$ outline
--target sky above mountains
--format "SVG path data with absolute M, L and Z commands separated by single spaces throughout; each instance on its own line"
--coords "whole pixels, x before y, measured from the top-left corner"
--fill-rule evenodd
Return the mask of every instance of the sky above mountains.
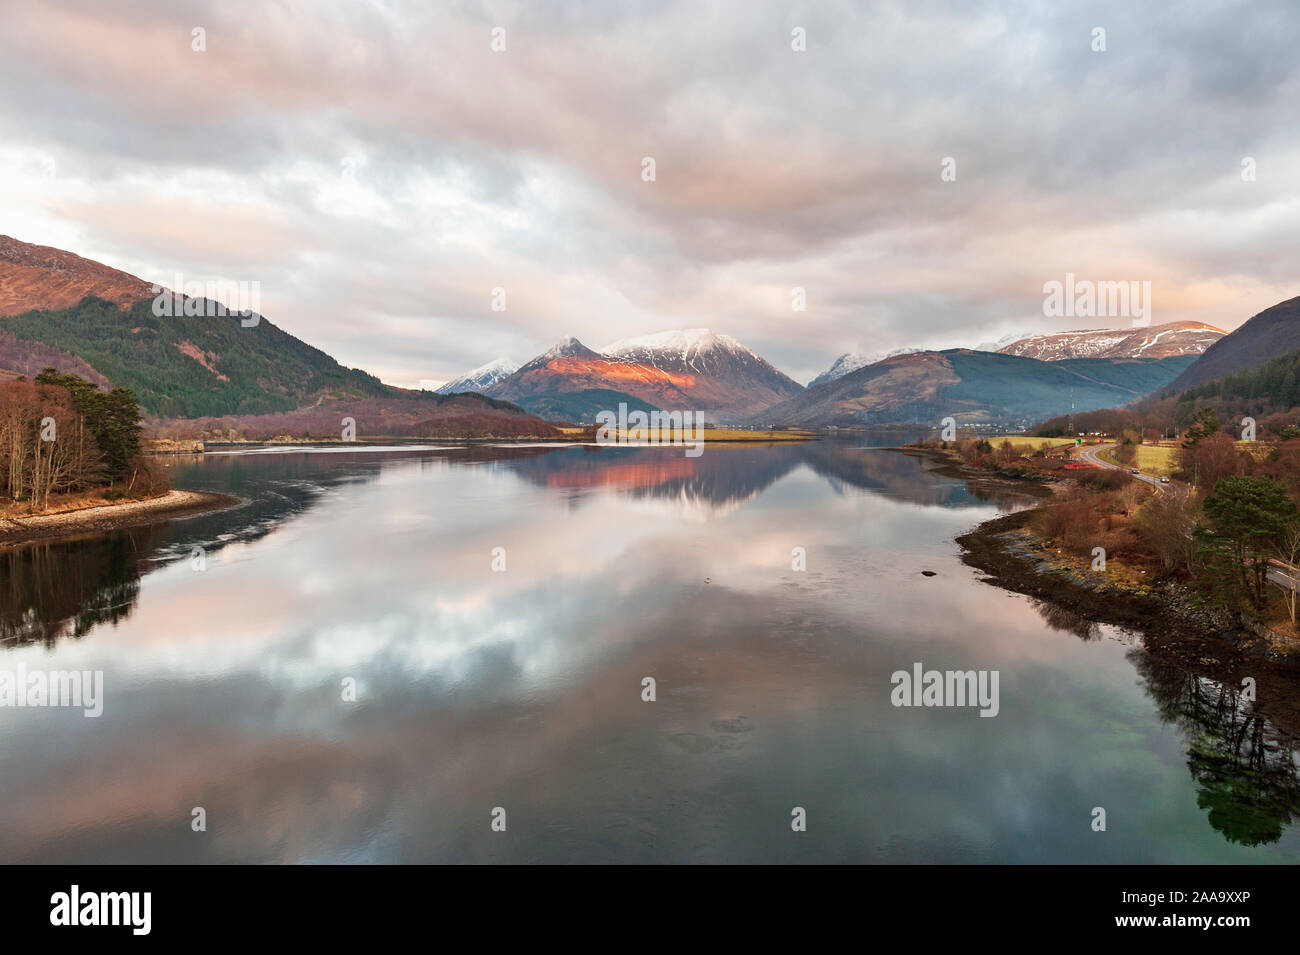
M 1293 51 L 1300 10 L 1294 3 L 1012 4 L 978 14 L 965 3 L 601 3 L 448 3 L 436 11 L 398 2 L 4 0 L 0 50 L 0 233 L 66 249 L 166 285 L 185 280 L 259 281 L 265 315 L 340 360 L 406 386 L 442 381 L 502 354 L 524 362 L 568 334 L 596 344 L 673 328 L 708 327 L 737 338 L 797 380 L 807 381 L 843 352 L 972 345 L 1012 333 L 1126 324 L 1043 316 L 1043 284 L 1071 272 L 1090 280 L 1151 282 L 1154 321 L 1201 320 L 1228 329 L 1296 292 L 1295 253 L 1300 244 L 1300 68 Z M 792 311 L 792 288 L 806 288 L 807 311 Z M 792 50 L 793 29 L 806 30 L 806 52 Z M 955 182 L 941 179 L 944 157 L 955 159 Z M 1093 51 L 1095 27 L 1105 28 L 1105 52 Z M 643 158 L 655 158 L 655 181 L 643 179 Z M 504 29 L 504 51 L 493 51 L 493 29 Z M 1247 157 L 1257 178 L 1242 180 Z

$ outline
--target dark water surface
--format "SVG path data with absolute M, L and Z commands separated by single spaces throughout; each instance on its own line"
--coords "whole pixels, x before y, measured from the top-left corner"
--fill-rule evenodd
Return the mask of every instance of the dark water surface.
M 1292 817 L 1300 808 L 1292 740 L 1228 688 L 1148 658 L 1137 635 L 1082 623 L 986 584 L 958 559 L 953 536 L 1017 503 L 979 499 L 962 482 L 929 474 L 916 458 L 845 441 L 776 447 L 709 447 L 695 460 L 676 449 L 496 448 L 210 454 L 171 466 L 177 487 L 225 491 L 249 499 L 245 507 L 148 529 L 0 552 L 0 670 L 103 670 L 104 714 L 96 720 L 75 709 L 0 708 L 0 861 L 147 862 L 620 861 L 1103 862 L 1296 862 L 1300 852 Z M 937 670 L 998 670 L 1000 712 L 987 719 L 971 708 L 895 708 L 890 675 L 919 663 Z M 193 807 L 206 810 L 207 832 L 191 831 Z M 793 808 L 806 810 L 807 832 L 791 831 Z M 1092 831 L 1093 807 L 1106 809 L 1107 831 Z M 643 678 L 656 680 L 657 700 L 642 701 Z M 806 571 L 792 570 L 792 549 L 806 550 Z M 491 830 L 494 808 L 505 809 L 506 832 Z M 344 680 L 356 681 L 357 702 L 343 700 Z M 505 571 L 492 570 L 494 548 L 504 548 Z

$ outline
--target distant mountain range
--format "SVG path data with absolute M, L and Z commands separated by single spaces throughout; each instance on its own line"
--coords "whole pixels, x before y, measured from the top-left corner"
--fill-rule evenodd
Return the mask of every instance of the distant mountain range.
M 569 337 L 521 366 L 501 357 L 440 386 L 437 395 L 395 388 L 360 370 L 349 368 L 263 319 L 254 327 L 243 327 L 237 317 L 155 317 L 151 308 L 153 286 L 133 276 L 63 251 L 0 236 L 0 379 L 32 374 L 47 366 L 134 390 L 147 412 L 160 417 L 188 419 L 261 416 L 266 428 L 288 426 L 281 417 L 299 415 L 314 422 L 334 416 L 340 402 L 370 402 L 376 428 L 417 426 L 426 434 L 448 433 L 433 420 L 454 413 L 475 423 L 475 433 L 545 434 L 550 427 L 538 419 L 591 423 L 596 413 L 626 402 L 630 409 L 694 410 L 719 423 L 804 426 L 933 423 L 943 417 L 1010 424 L 1048 418 L 1068 411 L 1117 406 L 1154 392 L 1172 393 L 1300 348 L 1300 298 L 1258 314 L 1230 336 L 1204 323 L 1179 322 L 1139 329 L 1102 329 L 1009 337 L 994 352 L 966 349 L 920 351 L 906 348 L 876 356 L 842 355 L 804 388 L 733 337 L 696 327 L 616 341 L 597 350 Z
M 783 426 L 866 426 L 914 422 L 930 426 L 951 415 L 959 423 L 1026 424 L 1070 411 L 1071 401 L 1077 411 L 1121 405 L 1165 386 L 1195 360 L 1195 356 L 1128 359 L 1069 359 L 1049 362 L 1032 358 L 960 349 L 911 353 L 886 359 L 826 382 L 751 416 L 752 424 Z
M 1053 361 L 1080 358 L 1164 358 L 1185 355 L 1199 355 L 1228 333 L 1220 329 L 1200 322 L 1174 322 L 1142 328 L 1081 330 L 1026 336 L 995 350 L 1000 353 Z
M 571 336 L 527 363 L 505 379 L 487 388 L 484 393 L 513 402 L 528 410 L 549 416 L 563 409 L 568 420 L 590 424 L 596 413 L 626 401 L 631 407 L 700 411 L 713 421 L 732 422 L 801 391 L 802 387 L 735 339 L 706 329 L 687 329 L 614 342 L 597 352 Z
M 0 380 L 34 375 L 47 366 L 77 374 L 101 385 L 131 388 L 145 413 L 167 419 L 206 419 L 204 427 L 228 429 L 240 421 L 264 433 L 338 437 L 342 416 L 351 414 L 362 434 L 439 436 L 457 434 L 528 436 L 557 434 L 552 426 L 515 406 L 477 394 L 452 398 L 393 387 L 358 369 L 348 368 L 263 318 L 246 328 L 236 314 L 155 316 L 153 284 L 73 254 L 0 236 Z
M 1140 329 L 1124 328 L 1081 330 L 1041 334 L 1011 334 L 995 342 L 977 345 L 973 350 L 1015 355 L 1050 361 L 1078 358 L 1161 358 L 1201 353 L 1226 334 L 1223 330 L 1198 322 L 1174 322 Z M 810 388 L 841 377 L 859 369 L 899 355 L 916 353 L 926 349 L 906 347 L 873 354 L 844 353 L 831 366 L 808 382 Z

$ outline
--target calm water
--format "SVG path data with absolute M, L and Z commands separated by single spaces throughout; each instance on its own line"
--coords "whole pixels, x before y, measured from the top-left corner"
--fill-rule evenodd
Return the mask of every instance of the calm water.
M 103 670 L 105 709 L 97 720 L 71 709 L 0 709 L 0 862 L 757 861 L 966 862 L 1295 862 L 1300 854 L 1293 818 L 1300 805 L 1290 738 L 1222 686 L 1147 658 L 1136 635 L 1079 622 L 986 584 L 958 559 L 954 536 L 1016 503 L 978 499 L 960 482 L 927 474 L 916 459 L 847 442 L 768 448 L 708 448 L 698 460 L 671 449 L 495 448 L 356 453 L 213 454 L 172 467 L 178 487 L 227 491 L 249 500 L 242 508 L 130 533 L 0 552 L 0 668 Z M 1000 713 L 990 720 L 969 708 L 894 708 L 890 675 L 920 661 L 928 669 L 999 670 Z M 807 810 L 807 832 L 791 831 L 792 807 Z M 1091 831 L 1093 807 L 1106 808 L 1107 832 Z M 191 831 L 192 808 L 206 809 L 207 832 Z M 806 549 L 807 571 L 790 569 L 794 547 Z M 655 678 L 657 701 L 642 701 L 642 678 Z M 493 808 L 506 810 L 506 832 L 491 831 Z M 343 701 L 343 681 L 356 681 L 357 702 Z M 204 547 L 207 568 L 196 571 L 192 548 Z M 505 571 L 492 570 L 494 548 L 504 548 Z

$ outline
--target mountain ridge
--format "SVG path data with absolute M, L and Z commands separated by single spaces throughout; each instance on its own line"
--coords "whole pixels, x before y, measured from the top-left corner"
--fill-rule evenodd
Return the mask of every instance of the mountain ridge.
M 219 309 L 197 308 L 194 314 L 155 315 L 154 302 L 158 287 L 123 272 L 61 250 L 0 236 L 0 301 L 8 312 L 0 315 L 0 379 L 31 376 L 46 367 L 78 375 L 103 388 L 114 386 L 129 388 L 152 419 L 222 419 L 229 429 L 237 418 L 271 418 L 295 436 L 338 437 L 340 417 L 355 407 L 380 429 L 395 424 L 422 435 L 447 434 L 449 427 L 470 427 L 475 434 L 553 435 L 554 428 L 510 403 L 473 393 L 453 398 L 389 386 L 361 369 L 349 368 L 261 316 L 248 326 L 241 316 Z
M 1172 395 L 1243 370 L 1258 367 L 1274 357 L 1300 349 L 1300 296 L 1273 305 L 1257 314 L 1213 344 L 1187 369 L 1160 393 L 1165 396 Z
M 1194 360 L 1192 356 L 1128 359 L 1069 359 L 1054 361 L 962 349 L 901 354 L 823 383 L 750 417 L 749 424 L 775 426 L 855 426 L 918 423 L 934 424 L 950 415 L 960 422 L 1023 425 L 1065 412 L 1073 398 L 1075 410 L 1087 410 L 1125 403 L 1166 385 Z
M 1223 329 L 1200 322 L 1180 321 L 1133 329 L 1116 328 L 1082 329 L 1026 336 L 997 349 L 997 353 L 1015 355 L 1051 361 L 1078 358 L 1161 358 L 1202 353 L 1227 334 Z

